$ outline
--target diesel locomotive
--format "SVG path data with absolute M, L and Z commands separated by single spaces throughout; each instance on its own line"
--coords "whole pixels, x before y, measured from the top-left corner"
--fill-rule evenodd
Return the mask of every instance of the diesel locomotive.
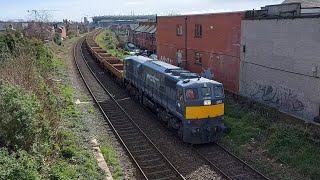
M 208 143 L 220 140 L 222 136 L 231 130 L 225 127 L 223 122 L 224 110 L 224 92 L 223 85 L 218 82 L 201 77 L 196 74 L 167 63 L 141 56 L 132 56 L 124 59 L 123 63 L 124 85 L 136 99 L 156 113 L 159 119 L 166 123 L 168 128 L 177 130 L 180 138 L 185 142 L 193 144 L 201 144 Z
M 196 74 L 167 63 L 141 56 L 133 56 L 126 58 L 122 61 L 115 57 L 98 46 L 95 40 L 96 35 L 101 32 L 101 30 L 88 35 L 85 41 L 92 55 L 105 70 L 121 84 L 126 87 L 132 96 L 143 104 L 157 114 L 158 118 L 166 124 L 168 128 L 176 130 L 179 136 L 184 142 L 194 144 L 201 144 L 219 141 L 224 134 L 230 132 L 230 129 L 225 127 L 223 119 L 224 115 L 224 92 L 223 85 L 218 82 L 201 77 Z

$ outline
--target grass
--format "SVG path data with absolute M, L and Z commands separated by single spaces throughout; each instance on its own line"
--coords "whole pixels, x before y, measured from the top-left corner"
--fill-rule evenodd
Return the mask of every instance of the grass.
M 249 105 L 245 103 L 240 103 L 227 96 L 226 98 L 225 117 L 225 124 L 232 129 L 231 133 L 224 138 L 223 142 L 237 153 L 250 155 L 251 150 L 261 151 L 263 156 L 273 159 L 277 162 L 284 163 L 300 174 L 311 179 L 320 179 L 320 133 L 315 131 L 308 130 L 304 125 L 297 123 L 290 123 L 282 121 L 281 114 L 272 109 L 257 104 Z
M 101 147 L 101 151 L 104 157 L 108 164 L 112 166 L 112 175 L 115 180 L 119 180 L 122 177 L 123 173 L 122 169 L 120 165 L 120 163 L 116 155 L 115 150 L 111 147 L 113 146 L 107 145 L 102 145 Z
M 115 33 L 114 33 L 110 30 L 104 30 L 96 37 L 96 41 L 99 46 L 103 49 L 105 50 L 113 56 L 118 58 L 118 59 L 122 60 L 126 57 L 128 57 L 129 53 L 119 47 L 119 43 L 116 37 Z

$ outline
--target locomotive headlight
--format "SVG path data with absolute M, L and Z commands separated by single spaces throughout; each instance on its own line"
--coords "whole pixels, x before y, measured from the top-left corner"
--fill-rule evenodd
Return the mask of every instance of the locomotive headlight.
M 204 103 L 205 106 L 211 105 L 211 100 L 205 100 Z

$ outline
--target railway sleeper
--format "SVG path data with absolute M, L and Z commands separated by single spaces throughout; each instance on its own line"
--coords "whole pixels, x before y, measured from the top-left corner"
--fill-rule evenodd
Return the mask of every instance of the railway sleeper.
M 146 149 L 142 149 L 134 150 L 130 151 L 133 153 L 140 153 L 154 150 L 150 148 Z
M 177 176 L 175 175 L 170 175 L 172 176 L 168 176 L 154 179 L 148 179 L 151 180 L 168 180 L 171 179 L 169 180 L 173 179 L 177 179 Z
M 150 166 L 143 166 L 143 168 L 150 169 L 161 167 L 166 166 L 166 164 L 165 163 L 161 163 L 159 164 L 158 162 L 158 164 Z
M 167 169 L 157 171 L 149 172 L 151 173 L 147 173 L 145 174 L 151 175 L 162 174 L 166 174 L 173 171 L 169 170 L 171 169 L 165 168 Z

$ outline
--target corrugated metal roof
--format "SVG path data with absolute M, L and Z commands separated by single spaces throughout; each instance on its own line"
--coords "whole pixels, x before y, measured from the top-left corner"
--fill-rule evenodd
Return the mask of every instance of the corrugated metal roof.
M 291 3 L 301 3 L 302 8 L 307 8 L 316 7 L 320 7 L 320 0 L 286 0 L 282 2 L 282 4 Z
M 130 24 L 130 29 L 133 30 L 134 30 L 140 26 L 137 24 Z
M 150 26 L 145 26 L 144 28 L 139 31 L 142 32 L 146 32 L 147 28 L 148 30 Z
M 143 31 L 148 33 L 156 26 L 153 25 L 148 28 Z
M 137 32 L 142 32 L 140 31 L 146 27 L 147 26 L 140 26 L 134 30 Z
M 156 32 L 156 27 L 154 27 L 149 33 L 153 34 L 154 33 Z

